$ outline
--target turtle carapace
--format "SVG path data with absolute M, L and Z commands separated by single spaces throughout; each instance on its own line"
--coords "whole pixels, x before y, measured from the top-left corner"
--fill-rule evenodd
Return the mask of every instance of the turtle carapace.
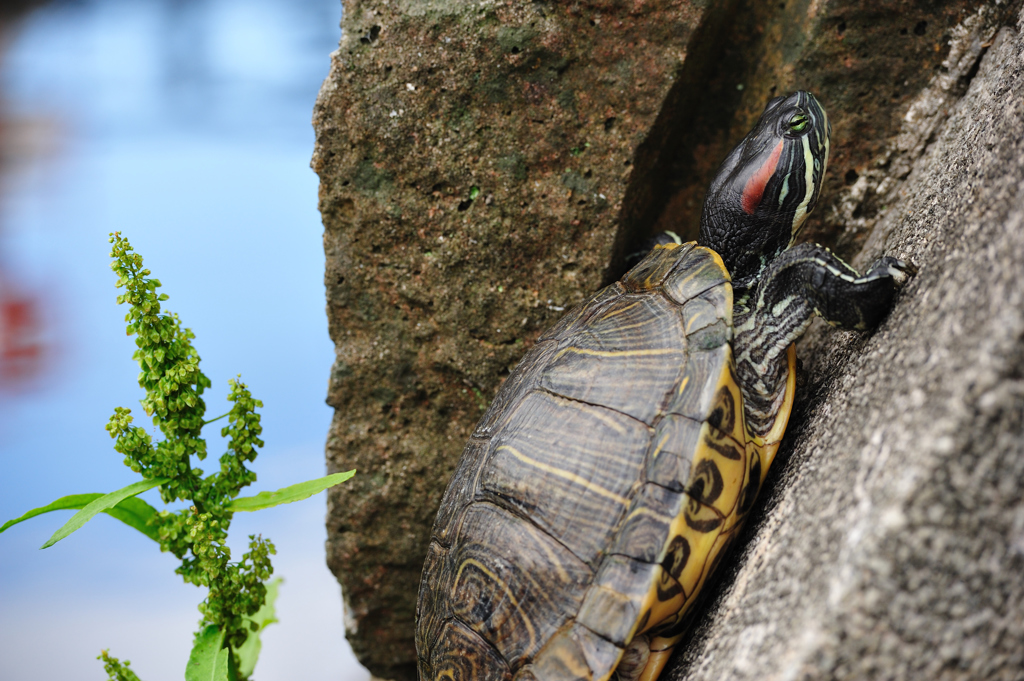
M 893 295 L 914 270 L 896 258 L 880 258 L 862 276 L 818 244 L 792 244 L 818 196 L 828 160 L 830 125 L 822 106 L 806 91 L 772 99 L 755 127 L 725 161 L 707 193 L 698 242 L 659 245 L 619 281 L 599 291 L 542 335 L 502 386 L 467 445 L 440 505 L 423 571 L 417 609 L 416 640 L 420 681 L 556 681 L 655 680 L 685 631 L 693 603 L 750 510 L 777 451 L 790 414 L 795 384 L 795 343 L 816 313 L 841 328 L 863 329 L 875 325 L 891 306 Z

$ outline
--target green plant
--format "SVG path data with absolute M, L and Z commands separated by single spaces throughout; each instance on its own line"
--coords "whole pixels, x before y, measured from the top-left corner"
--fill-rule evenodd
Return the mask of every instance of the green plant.
M 259 510 L 304 499 L 352 477 L 356 471 L 338 473 L 249 497 L 238 497 L 240 490 L 256 481 L 256 474 L 247 468 L 262 447 L 260 417 L 256 410 L 263 406 L 240 380 L 229 380 L 231 411 L 206 421 L 202 394 L 212 383 L 199 369 L 200 358 L 191 342 L 195 338 L 174 313 L 161 311 L 167 296 L 155 292 L 161 286 L 126 239 L 115 233 L 110 239 L 118 288 L 126 289 L 116 302 L 130 306 L 126 318 L 128 335 L 134 335 L 137 348 L 133 356 L 140 366 L 139 383 L 146 393 L 140 404 L 163 436 L 157 443 L 143 428 L 134 425 L 131 410 L 118 406 L 106 427 L 126 465 L 143 479 L 112 493 L 68 495 L 5 523 L 0 532 L 31 517 L 56 510 L 79 510 L 40 547 L 46 549 L 77 530 L 102 511 L 150 537 L 182 562 L 176 571 L 187 582 L 209 589 L 199 608 L 202 617 L 185 673 L 186 681 L 240 681 L 250 677 L 260 650 L 259 633 L 264 627 L 275 621 L 273 605 L 279 581 L 267 582 L 273 572 L 270 556 L 276 552 L 272 542 L 251 534 L 248 552 L 236 563 L 226 542 L 233 513 Z M 220 434 L 228 439 L 227 452 L 219 458 L 219 469 L 208 475 L 194 464 L 207 457 L 207 443 L 200 434 L 204 426 L 223 418 L 229 419 Z M 103 651 L 100 657 L 111 680 L 140 681 L 129 666 Z M 158 511 L 136 495 L 158 486 L 163 503 L 188 502 L 187 509 Z

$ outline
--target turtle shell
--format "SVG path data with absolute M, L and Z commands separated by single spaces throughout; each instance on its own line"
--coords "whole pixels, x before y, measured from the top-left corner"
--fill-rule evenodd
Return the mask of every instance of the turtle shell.
M 658 246 L 628 274 L 572 310 L 537 341 L 503 385 L 467 445 L 440 505 L 423 571 L 418 601 L 416 638 L 420 680 L 609 679 L 634 636 L 647 634 L 653 651 L 670 650 L 682 633 L 684 616 L 753 503 L 785 427 L 792 399 L 792 370 L 783 409 L 766 439 L 748 434 L 731 350 L 733 293 L 728 272 L 716 252 L 691 244 Z

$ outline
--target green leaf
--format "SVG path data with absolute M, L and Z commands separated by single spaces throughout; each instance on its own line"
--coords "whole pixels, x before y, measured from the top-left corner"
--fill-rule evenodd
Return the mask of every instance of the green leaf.
M 117 491 L 103 495 L 88 503 L 59 529 L 42 545 L 41 549 L 48 548 L 77 530 L 99 513 L 116 506 L 125 500 L 169 481 L 169 478 L 154 478 L 147 480 L 141 480 Z
M 265 583 L 267 591 L 263 605 L 249 620 L 256 623 L 258 630 L 250 631 L 246 640 L 237 650 L 239 658 L 239 666 L 238 673 L 240 679 L 247 679 L 253 673 L 261 648 L 260 634 L 265 627 L 277 622 L 274 604 L 277 598 L 279 586 L 283 580 L 279 578 Z
M 132 497 L 122 500 L 118 505 L 111 508 L 103 509 L 105 513 L 136 529 L 155 541 L 159 541 L 156 527 L 148 524 L 148 520 L 157 514 L 157 510 L 138 497 Z M 93 501 L 105 495 L 99 493 L 79 494 L 62 497 L 47 505 L 30 510 L 18 518 L 7 521 L 0 529 L 0 534 L 12 526 L 36 516 L 52 511 L 81 509 Z
M 355 474 L 356 470 L 354 469 L 349 471 L 326 476 L 321 478 L 310 480 L 283 488 L 273 492 L 261 492 L 254 496 L 236 498 L 226 506 L 227 510 L 235 512 L 248 512 L 261 510 L 284 504 L 302 500 L 349 479 Z
M 217 625 L 208 625 L 197 636 L 186 667 L 185 676 L 185 681 L 236 681 L 230 648 L 224 647 L 224 633 Z

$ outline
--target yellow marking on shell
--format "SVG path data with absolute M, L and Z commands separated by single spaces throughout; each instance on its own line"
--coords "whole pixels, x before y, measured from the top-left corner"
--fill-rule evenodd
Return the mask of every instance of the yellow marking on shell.
M 596 409 L 591 405 L 562 397 L 562 395 L 557 396 L 563 408 L 571 408 L 585 413 L 590 417 L 597 419 L 620 435 L 628 433 L 628 429 L 620 422 L 615 420 L 608 415 L 604 409 Z
M 652 509 L 645 507 L 638 507 L 628 514 L 626 520 L 634 517 L 643 516 L 648 516 L 660 521 L 671 522 L 671 518 L 667 516 L 658 513 Z
M 703 247 L 697 247 L 702 248 L 712 255 L 713 260 L 724 272 L 726 281 L 731 281 L 728 271 L 720 255 L 714 250 Z
M 505 596 L 513 606 L 513 610 L 520 611 L 520 607 L 519 603 L 505 582 L 485 565 L 477 559 L 469 558 L 461 563 L 452 583 L 459 584 L 463 572 L 468 566 L 472 566 L 480 570 L 487 578 L 504 592 Z M 536 631 L 529 618 L 522 616 L 521 620 L 527 628 L 528 639 L 530 642 L 528 649 L 532 648 L 536 643 L 537 639 Z
M 638 307 L 643 305 L 642 300 L 636 300 L 627 305 L 609 310 L 599 317 L 604 320 L 611 319 L 631 311 Z
M 570 352 L 577 354 L 604 357 L 623 357 L 662 356 L 675 354 L 679 354 L 679 350 L 675 348 L 652 349 L 642 350 L 604 351 L 570 346 L 560 351 L 556 356 L 557 359 Z
M 682 640 L 684 634 L 680 634 L 672 637 L 655 637 L 650 642 L 650 648 L 652 653 L 669 651 Z
M 691 335 L 695 331 L 714 324 L 716 322 L 709 322 L 708 319 L 720 319 L 717 315 L 706 314 L 709 312 L 717 312 L 711 304 L 698 298 L 694 298 L 689 301 L 687 309 L 688 317 L 685 324 L 685 331 L 687 335 Z
M 701 570 L 691 592 L 683 606 L 679 610 L 674 617 L 666 619 L 663 624 L 669 626 L 674 625 L 681 621 L 698 600 L 697 596 L 712 573 L 710 569 L 719 553 L 724 549 L 734 532 L 723 532 L 717 532 L 713 542 L 707 547 L 705 559 L 701 564 Z M 651 642 L 651 649 L 656 650 L 655 645 L 668 643 L 673 646 L 681 637 L 665 639 L 657 636 Z
M 707 563 L 707 558 L 721 530 L 721 524 L 707 532 L 701 532 L 687 525 L 686 516 L 690 504 L 686 503 L 682 513 L 674 519 L 669 528 L 667 548 L 675 537 L 680 536 L 686 540 L 690 548 L 690 555 L 677 580 L 687 595 L 688 603 L 696 594 L 695 590 L 700 582 Z M 702 510 L 711 511 L 706 507 L 701 507 Z
M 652 291 L 659 287 L 675 266 L 678 257 L 670 252 L 681 244 L 673 244 L 673 248 L 665 248 L 659 245 L 654 248 L 644 260 L 623 277 L 622 281 L 628 288 L 638 291 Z
M 549 542 L 542 540 L 536 541 L 534 545 L 539 547 L 548 557 L 548 569 L 554 567 L 558 577 L 563 584 L 570 582 L 571 578 L 568 572 L 563 565 L 561 557 L 554 551 Z M 551 537 L 531 524 L 526 524 L 527 530 L 536 536 L 538 534 L 545 538 Z M 530 581 L 534 581 L 532 577 Z
M 736 505 L 725 519 L 722 530 L 723 534 L 729 532 L 746 520 L 746 515 L 740 517 L 740 505 L 743 500 L 743 494 L 751 483 L 750 477 L 752 472 L 751 466 L 755 456 L 760 463 L 764 460 L 765 445 L 752 442 L 747 442 L 745 449 L 745 469 L 740 489 L 741 493 Z M 757 490 L 758 494 L 765 479 L 765 468 L 762 464 L 757 482 Z M 748 513 L 753 504 L 751 499 L 750 506 L 746 509 Z
M 523 454 L 509 445 L 500 445 L 496 451 L 506 450 L 519 460 L 538 469 L 565 479 L 599 495 L 612 500 L 625 506 L 629 504 L 629 500 L 602 487 L 578 475 L 536 460 Z
M 672 250 L 681 246 L 681 243 L 672 242 L 665 244 L 657 244 L 654 249 Z
M 688 386 L 691 380 L 691 376 L 689 374 L 685 374 L 680 382 L 679 386 L 676 392 L 681 395 L 685 393 Z
M 666 443 L 671 437 L 671 433 L 665 432 L 655 448 L 651 455 L 652 460 L 656 459 L 663 450 Z
M 659 286 L 668 274 L 673 264 L 670 262 L 667 263 L 663 262 L 660 267 L 654 268 L 646 278 L 642 281 L 642 289 L 651 290 Z
M 632 324 L 620 324 L 615 326 L 614 331 L 615 334 L 621 336 L 622 332 L 637 329 L 643 329 L 650 326 L 650 322 L 647 320 L 641 320 Z M 601 318 L 602 321 L 612 317 L 609 315 Z
M 709 413 L 704 418 L 709 418 L 717 406 L 727 407 L 719 404 L 718 396 L 723 388 L 727 389 L 732 398 L 732 404 L 731 415 L 732 427 L 727 429 L 723 428 L 723 432 L 733 438 L 738 444 L 746 441 L 745 413 L 744 411 L 742 393 L 738 385 L 735 375 L 735 364 L 731 346 L 726 347 L 727 356 L 724 368 L 720 375 L 714 392 L 715 398 L 711 405 Z
M 633 630 L 630 635 L 630 640 L 636 636 L 652 629 L 668 619 L 673 618 L 685 604 L 687 599 L 686 594 L 674 579 L 659 566 L 655 569 L 657 577 L 653 581 L 651 588 L 645 596 L 640 609 L 641 613 L 648 613 L 644 629 L 640 631 Z M 679 591 L 670 598 L 664 601 L 659 599 L 659 585 L 672 582 L 679 586 Z M 642 614 L 637 623 L 645 618 Z
M 715 250 L 700 246 L 695 246 L 687 256 L 693 256 L 702 251 L 711 257 L 713 263 L 722 270 L 726 281 L 731 281 L 726 267 L 720 255 Z M 691 273 L 687 276 L 683 277 L 678 280 L 680 284 L 687 282 L 699 275 L 703 274 L 704 269 L 709 265 L 705 264 L 691 270 Z
M 436 673 L 436 678 L 447 678 L 451 680 L 451 681 L 455 681 L 454 670 L 451 668 L 447 668 Z
M 687 284 L 693 280 L 699 275 L 703 273 L 703 267 L 698 267 L 686 276 L 681 276 L 677 275 L 673 278 L 674 286 L 678 288 L 684 288 Z
M 761 454 L 761 484 L 778 448 L 791 412 L 795 388 L 795 348 L 791 345 L 788 351 L 788 373 L 785 397 L 773 427 L 764 438 L 746 436 L 747 447 L 738 448 L 743 454 L 738 461 L 726 458 L 705 443 L 714 430 L 708 423 L 703 423 L 691 470 L 695 470 L 700 461 L 709 460 L 718 465 L 723 478 L 723 491 L 714 507 L 699 506 L 700 514 L 714 518 L 714 510 L 728 509 L 719 525 L 705 533 L 687 525 L 686 516 L 691 504 L 684 505 L 682 512 L 670 524 L 667 540 L 658 561 L 663 560 L 674 539 L 679 535 L 686 540 L 690 548 L 690 554 L 678 580 L 683 592 L 664 602 L 657 602 L 657 580 L 645 598 L 641 611 L 650 613 L 645 631 L 672 620 L 679 621 L 697 601 L 697 596 L 711 574 L 711 567 L 741 521 L 738 516 L 739 498 L 749 482 L 749 448 Z M 681 638 L 681 634 L 670 638 L 656 637 L 650 643 L 651 656 L 637 681 L 656 681 Z M 747 433 L 743 423 L 743 403 L 731 371 L 723 371 L 718 385 L 735 389 L 736 426 L 740 433 Z M 728 365 L 731 369 L 732 358 L 730 353 Z
M 707 580 L 711 575 L 710 566 L 714 564 L 717 556 L 725 547 L 730 538 L 733 533 L 722 531 L 718 535 L 707 550 L 706 560 L 699 581 L 695 584 L 694 593 L 680 611 L 678 618 L 682 618 L 697 600 L 696 595 L 700 592 Z
M 572 674 L 571 678 L 580 679 L 588 679 L 591 675 L 591 671 L 588 666 L 578 664 L 578 657 L 568 650 L 565 645 L 560 645 L 554 648 L 549 651 L 546 647 L 542 652 L 555 659 L 561 661 L 565 668 Z

